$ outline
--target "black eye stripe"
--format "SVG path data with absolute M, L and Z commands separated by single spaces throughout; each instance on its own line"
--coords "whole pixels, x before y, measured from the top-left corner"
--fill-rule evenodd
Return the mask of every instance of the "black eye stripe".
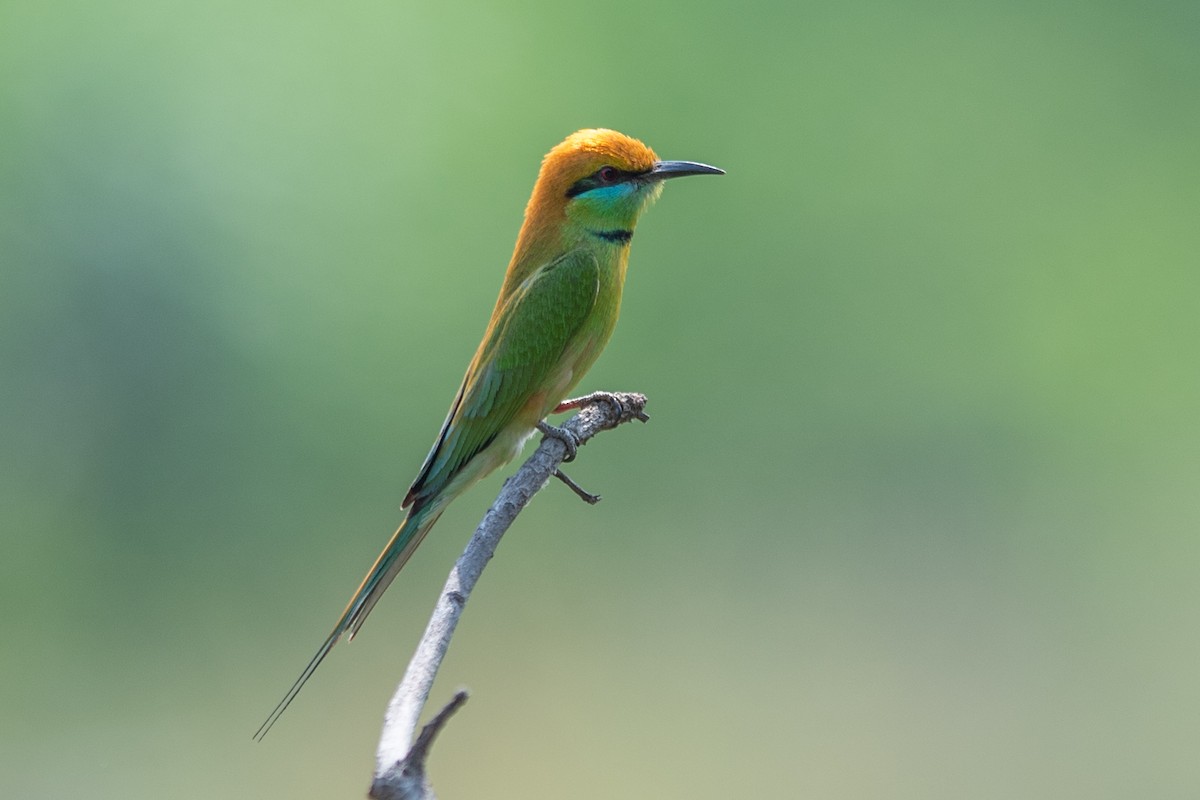
M 606 165 L 587 177 L 575 182 L 567 191 L 566 197 L 571 198 L 589 190 L 604 186 L 616 185 L 642 173 L 626 171 Z M 602 180 L 599 176 L 604 170 L 612 170 L 615 174 L 614 178 L 607 180 Z

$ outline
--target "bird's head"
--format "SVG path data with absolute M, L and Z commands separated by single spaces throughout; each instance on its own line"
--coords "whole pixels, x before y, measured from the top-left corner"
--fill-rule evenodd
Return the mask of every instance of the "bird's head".
M 568 222 L 580 230 L 612 236 L 615 243 L 627 242 L 640 213 L 660 194 L 663 180 L 687 175 L 724 174 L 720 169 L 695 162 L 660 161 L 652 149 L 636 139 L 609 129 L 583 129 L 572 134 L 546 154 L 526 214 L 526 226 L 536 228 Z

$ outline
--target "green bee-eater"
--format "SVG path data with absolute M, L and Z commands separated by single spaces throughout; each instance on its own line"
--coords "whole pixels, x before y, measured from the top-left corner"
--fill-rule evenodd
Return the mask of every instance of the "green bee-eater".
M 434 444 L 404 500 L 407 515 L 351 599 L 334 628 L 290 690 L 255 735 L 262 738 L 343 634 L 352 639 L 377 601 L 451 501 L 494 469 L 512 460 L 546 415 L 576 406 L 566 399 L 605 347 L 617 321 L 631 241 L 640 213 L 660 194 L 664 179 L 690 175 L 723 174 L 722 170 L 690 161 L 662 161 L 642 142 L 612 130 L 588 129 L 571 134 L 544 157 L 507 272 L 487 329 Z

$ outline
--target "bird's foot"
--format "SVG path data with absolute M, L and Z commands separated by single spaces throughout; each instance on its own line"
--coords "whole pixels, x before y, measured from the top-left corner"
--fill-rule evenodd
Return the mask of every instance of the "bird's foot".
M 584 501 L 593 505 L 597 503 L 601 500 L 601 496 L 592 494 L 586 491 L 560 470 L 556 469 L 554 475 L 581 498 Z
M 579 441 L 575 434 L 565 428 L 552 426 L 544 421 L 539 421 L 536 426 L 537 430 L 543 433 L 546 437 L 555 439 L 562 442 L 566 450 L 566 454 L 562 461 L 567 464 L 575 459 L 579 445 Z
M 620 394 L 604 391 L 597 391 L 580 397 L 565 400 L 556 407 L 552 413 L 561 413 L 576 409 L 602 401 L 607 402 L 612 408 L 618 418 L 618 422 L 634 418 L 646 423 L 650 418 L 639 408 L 626 402 Z M 645 400 L 641 397 L 641 403 L 644 404 Z

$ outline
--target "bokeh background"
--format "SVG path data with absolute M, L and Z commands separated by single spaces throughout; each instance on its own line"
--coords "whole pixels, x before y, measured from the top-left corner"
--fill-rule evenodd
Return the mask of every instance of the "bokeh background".
M 461 684 L 475 693 L 435 747 L 431 773 L 442 797 L 1194 798 L 1200 795 L 1200 277 L 1200 16 L 1195 3 L 661 3 L 453 5 L 400 2 L 5 2 L 0 9 L 0 794 L 10 798 L 355 798 L 366 791 L 382 712 L 448 569 L 500 483 L 496 475 L 449 511 L 352 646 L 338 648 L 262 745 L 249 737 L 305 663 L 401 516 L 397 506 L 436 432 L 490 311 L 542 153 L 575 128 L 606 125 L 646 139 L 662 156 L 717 163 L 729 176 L 673 182 L 638 231 L 618 335 L 583 387 L 645 391 L 653 421 L 599 437 L 570 472 L 606 500 L 593 509 L 552 485 L 517 522 L 474 595 L 432 699 L 439 705 Z

